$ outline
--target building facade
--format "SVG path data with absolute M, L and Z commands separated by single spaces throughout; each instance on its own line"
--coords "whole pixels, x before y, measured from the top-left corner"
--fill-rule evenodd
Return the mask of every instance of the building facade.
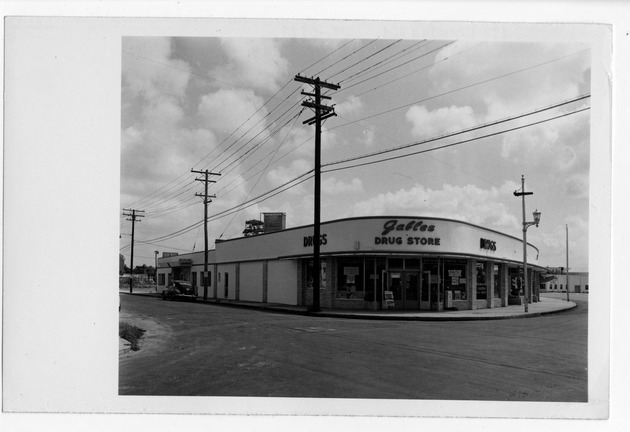
M 569 274 L 556 275 L 552 280 L 542 283 L 540 287 L 540 292 L 566 292 L 568 287 L 570 293 L 589 293 L 589 283 L 588 272 L 569 272 Z
M 158 292 L 172 280 L 187 280 L 197 287 L 199 295 L 207 298 L 309 306 L 313 300 L 313 277 L 320 277 L 320 305 L 325 308 L 382 310 L 389 307 L 398 310 L 459 310 L 501 307 L 521 303 L 523 287 L 522 260 L 523 247 L 521 239 L 465 222 L 447 219 L 400 216 L 381 216 L 343 219 L 321 223 L 320 244 L 321 262 L 319 271 L 313 270 L 313 225 L 298 227 L 260 235 L 215 242 L 215 249 L 208 252 L 208 274 L 204 275 L 204 252 L 166 256 L 158 260 Z M 538 266 L 539 249 L 528 243 L 528 281 L 530 285 L 530 301 L 537 301 L 543 268 Z M 204 277 L 209 288 L 204 293 Z M 394 302 L 384 302 L 389 297 Z

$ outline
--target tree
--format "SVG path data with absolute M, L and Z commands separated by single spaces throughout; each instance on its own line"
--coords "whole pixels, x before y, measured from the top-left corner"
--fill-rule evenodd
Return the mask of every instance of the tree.
M 124 256 L 121 254 L 119 254 L 119 275 L 123 275 L 126 271 L 125 260 Z
M 152 266 L 148 266 L 145 264 L 141 265 L 143 266 L 136 266 L 133 271 L 133 274 L 143 274 L 153 278 L 155 277 L 155 268 Z

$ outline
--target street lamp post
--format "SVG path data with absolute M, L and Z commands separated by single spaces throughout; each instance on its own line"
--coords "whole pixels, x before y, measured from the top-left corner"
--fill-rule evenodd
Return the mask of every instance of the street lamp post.
M 533 192 L 525 192 L 525 182 L 524 175 L 522 175 L 522 185 L 521 192 L 515 190 L 514 195 L 522 197 L 522 221 L 523 229 L 522 227 L 523 235 L 523 276 L 524 286 L 523 290 L 524 304 L 524 312 L 528 313 L 528 299 L 529 291 L 527 265 L 527 229 L 534 224 L 537 228 L 540 221 L 541 213 L 537 210 L 533 211 L 534 222 L 526 222 L 525 199 L 525 195 L 533 195 Z

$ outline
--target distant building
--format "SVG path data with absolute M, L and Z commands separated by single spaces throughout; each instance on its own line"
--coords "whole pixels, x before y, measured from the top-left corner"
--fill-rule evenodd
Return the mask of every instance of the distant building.
M 540 292 L 566 292 L 568 285 L 570 293 L 589 293 L 589 279 L 588 272 L 570 272 L 567 274 L 556 275 L 553 279 L 540 284 Z M 568 282 L 566 281 L 568 276 Z

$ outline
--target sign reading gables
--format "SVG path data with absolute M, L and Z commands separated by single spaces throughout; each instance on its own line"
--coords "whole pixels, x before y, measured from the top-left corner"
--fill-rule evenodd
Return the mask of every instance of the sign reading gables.
M 375 238 L 374 244 L 379 245 L 384 245 L 388 244 L 395 245 L 428 245 L 439 246 L 441 242 L 440 237 L 422 237 L 410 236 L 410 234 L 419 233 L 429 233 L 434 232 L 436 226 L 427 224 L 422 221 L 411 220 L 411 221 L 399 223 L 400 222 L 396 219 L 385 222 L 380 236 Z M 392 231 L 401 232 L 405 232 L 405 239 L 401 236 L 391 236 Z

